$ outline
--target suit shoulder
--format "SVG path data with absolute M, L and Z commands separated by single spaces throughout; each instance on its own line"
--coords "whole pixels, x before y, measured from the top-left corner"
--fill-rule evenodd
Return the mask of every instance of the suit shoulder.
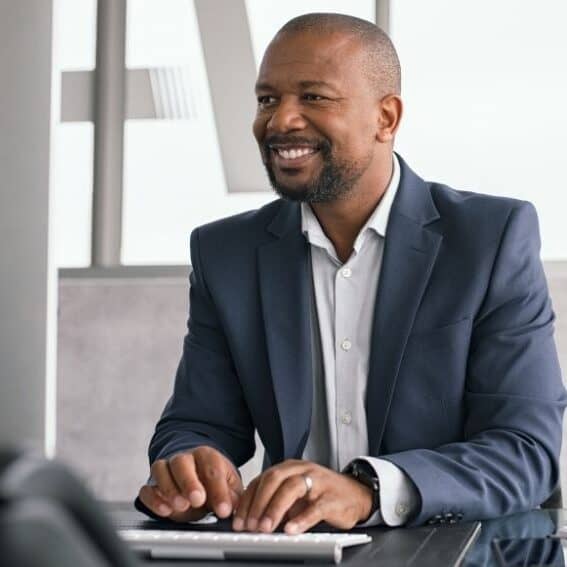
M 473 230 L 479 234 L 486 229 L 488 234 L 501 233 L 511 217 L 516 212 L 522 215 L 527 215 L 537 219 L 534 205 L 528 201 L 507 197 L 496 196 L 470 191 L 457 190 L 446 185 L 438 183 L 430 183 L 430 189 L 433 200 L 445 224 L 463 230 Z
M 281 199 L 273 201 L 258 209 L 248 211 L 213 221 L 196 228 L 191 235 L 191 258 L 194 264 L 197 254 L 205 264 L 221 266 L 233 269 L 240 263 L 246 266 L 255 256 L 256 249 L 273 238 L 268 231 L 267 228 L 272 220 L 278 213 L 283 202 Z
M 282 204 L 282 199 L 277 199 L 257 209 L 247 211 L 226 217 L 207 223 L 196 228 L 194 232 L 199 232 L 201 238 L 211 238 L 215 239 L 220 238 L 224 239 L 237 236 L 241 238 L 245 235 L 263 232 L 270 221 L 277 213 Z

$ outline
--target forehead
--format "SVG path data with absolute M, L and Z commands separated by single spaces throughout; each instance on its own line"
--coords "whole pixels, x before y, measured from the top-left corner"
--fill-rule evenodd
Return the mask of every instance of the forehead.
M 340 33 L 317 34 L 313 33 L 296 33 L 288 35 L 277 36 L 268 47 L 261 64 L 258 76 L 258 85 L 268 85 L 276 87 L 283 82 L 324 81 L 338 87 L 349 84 L 353 86 L 363 79 L 360 62 L 363 52 L 360 43 L 350 36 Z

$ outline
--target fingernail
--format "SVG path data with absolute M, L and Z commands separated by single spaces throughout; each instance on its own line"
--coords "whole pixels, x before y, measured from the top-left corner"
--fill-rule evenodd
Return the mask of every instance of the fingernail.
M 272 521 L 269 517 L 265 517 L 261 519 L 259 526 L 259 530 L 262 531 L 266 532 L 270 532 L 272 528 Z
M 247 525 L 248 530 L 253 531 L 255 531 L 257 527 L 258 523 L 257 519 L 255 518 L 248 518 Z
M 229 516 L 231 512 L 231 507 L 228 503 L 224 502 L 223 502 L 218 506 L 217 511 L 217 515 L 222 518 L 225 518 Z
M 233 521 L 233 528 L 235 531 L 239 531 L 243 530 L 244 526 L 244 522 L 242 518 L 238 517 L 235 517 Z
M 204 503 L 204 496 L 202 492 L 198 490 L 195 490 L 191 492 L 190 491 L 189 498 L 192 506 L 197 507 L 201 507 Z
M 299 525 L 295 522 L 290 521 L 285 525 L 285 529 L 286 533 L 293 534 L 297 533 L 299 530 Z
M 171 508 L 168 506 L 164 504 L 160 504 L 158 507 L 158 511 L 159 515 L 166 516 L 170 515 L 172 512 Z
M 184 512 L 187 508 L 189 506 L 189 502 L 182 497 L 184 496 L 176 496 L 173 500 L 173 507 L 181 512 Z

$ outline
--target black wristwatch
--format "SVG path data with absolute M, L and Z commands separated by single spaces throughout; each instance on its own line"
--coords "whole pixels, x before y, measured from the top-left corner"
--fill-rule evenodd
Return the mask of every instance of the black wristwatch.
M 348 465 L 343 472 L 360 482 L 372 490 L 372 507 L 369 516 L 370 517 L 378 510 L 380 509 L 380 487 L 379 480 L 374 470 L 370 464 L 362 460 L 355 460 Z

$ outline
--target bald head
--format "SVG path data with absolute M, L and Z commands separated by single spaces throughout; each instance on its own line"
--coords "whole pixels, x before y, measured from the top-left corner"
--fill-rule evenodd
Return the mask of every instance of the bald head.
M 363 51 L 362 58 L 362 71 L 366 76 L 372 89 L 381 97 L 390 94 L 400 95 L 401 89 L 401 73 L 399 60 L 395 49 L 390 39 L 384 31 L 373 23 L 353 16 L 333 13 L 311 13 L 299 16 L 286 23 L 276 34 L 274 41 L 292 35 L 304 33 L 311 33 L 319 35 L 325 35 L 338 33 L 350 37 L 361 45 Z

